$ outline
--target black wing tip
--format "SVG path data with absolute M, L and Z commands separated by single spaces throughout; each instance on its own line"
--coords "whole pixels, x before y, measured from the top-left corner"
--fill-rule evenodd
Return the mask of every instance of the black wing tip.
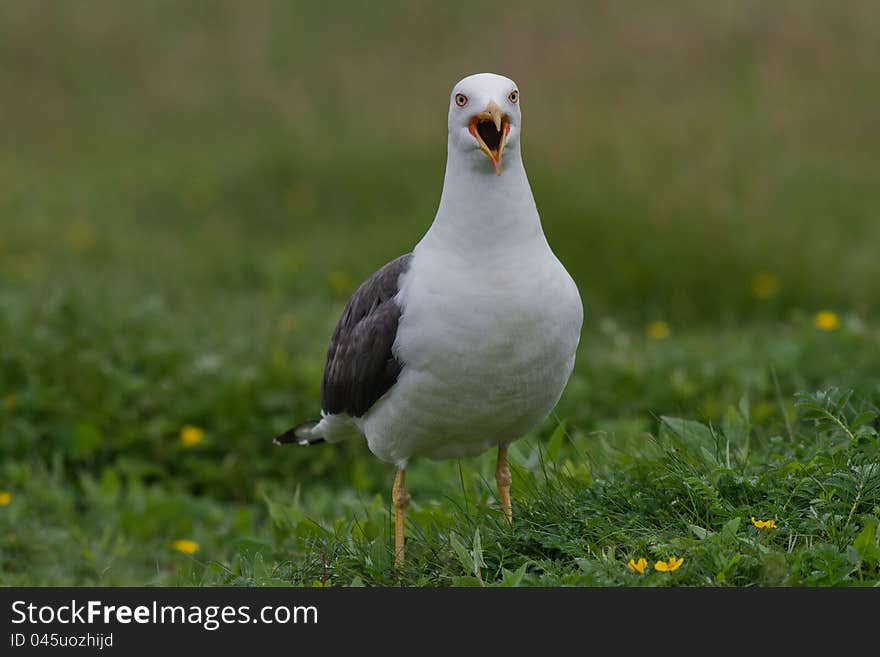
M 304 446 L 308 446 L 327 442 L 324 438 L 320 436 L 309 435 L 309 432 L 320 422 L 317 420 L 310 420 L 301 423 L 281 434 L 273 439 L 273 444 L 278 445 L 284 445 L 294 443 Z

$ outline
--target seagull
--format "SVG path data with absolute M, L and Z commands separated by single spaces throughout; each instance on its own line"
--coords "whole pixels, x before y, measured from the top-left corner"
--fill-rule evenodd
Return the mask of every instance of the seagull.
M 522 126 L 519 89 L 511 79 L 488 72 L 465 77 L 452 88 L 448 116 L 448 151 L 443 190 L 433 224 L 411 252 L 392 260 L 367 279 L 348 300 L 330 341 L 321 389 L 321 419 L 301 423 L 276 438 L 275 443 L 309 445 L 364 438 L 374 456 L 398 467 L 391 494 L 395 520 L 395 566 L 405 563 L 405 516 L 411 499 L 405 484 L 406 469 L 413 458 L 450 459 L 472 456 L 497 447 L 496 481 L 505 521 L 513 523 L 507 446 L 541 424 L 557 404 L 573 369 L 584 316 L 577 285 L 548 246 L 521 157 L 520 140 Z

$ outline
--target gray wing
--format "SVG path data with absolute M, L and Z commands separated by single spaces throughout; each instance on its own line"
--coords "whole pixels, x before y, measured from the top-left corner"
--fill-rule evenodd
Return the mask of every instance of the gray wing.
M 363 283 L 347 302 L 330 342 L 322 384 L 322 410 L 329 414 L 345 413 L 353 417 L 360 417 L 395 384 L 403 366 L 392 354 L 392 346 L 396 337 L 401 310 L 395 299 L 398 292 L 398 282 L 401 275 L 408 270 L 413 254 L 407 254 L 388 263 Z

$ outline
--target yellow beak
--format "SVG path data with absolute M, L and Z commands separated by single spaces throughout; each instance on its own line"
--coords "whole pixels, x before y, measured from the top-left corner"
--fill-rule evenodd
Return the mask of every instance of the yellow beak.
M 509 119 L 494 101 L 490 101 L 484 111 L 472 117 L 469 127 L 469 131 L 479 144 L 481 149 L 492 162 L 497 175 L 502 175 L 502 156 L 509 130 Z
M 502 121 L 502 113 L 498 105 L 494 101 L 490 101 L 487 106 L 485 112 L 493 122 L 497 131 L 501 133 Z

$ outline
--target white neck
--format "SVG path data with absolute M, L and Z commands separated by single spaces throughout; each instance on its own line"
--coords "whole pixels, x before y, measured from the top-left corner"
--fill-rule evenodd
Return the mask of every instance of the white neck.
M 484 257 L 493 251 L 527 248 L 531 246 L 548 248 L 522 160 L 518 144 L 504 151 L 502 175 L 498 176 L 488 160 L 480 153 L 465 153 L 450 142 L 443 189 L 438 210 L 433 223 L 417 248 L 440 248 L 451 249 L 465 257 L 471 254 Z

